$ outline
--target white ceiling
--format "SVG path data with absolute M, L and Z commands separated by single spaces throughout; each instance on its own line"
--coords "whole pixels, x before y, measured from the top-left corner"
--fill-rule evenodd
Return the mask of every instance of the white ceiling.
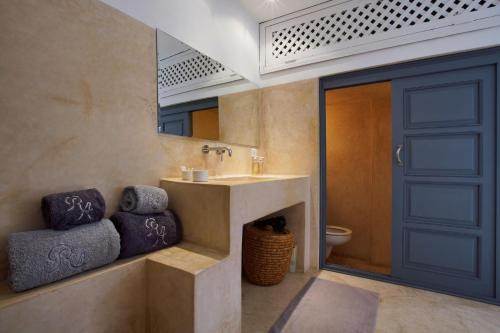
M 328 1 L 324 0 L 239 0 L 244 7 L 259 23 L 266 21 L 300 10 Z

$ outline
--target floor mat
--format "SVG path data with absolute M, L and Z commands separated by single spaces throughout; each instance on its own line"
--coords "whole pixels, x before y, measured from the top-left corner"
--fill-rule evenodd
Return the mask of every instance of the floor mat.
M 374 333 L 379 299 L 377 294 L 366 290 L 338 283 L 317 278 L 312 278 L 297 295 L 288 306 L 272 327 L 269 332 L 276 333 L 280 332 L 287 333 L 311 332 L 320 333 Z

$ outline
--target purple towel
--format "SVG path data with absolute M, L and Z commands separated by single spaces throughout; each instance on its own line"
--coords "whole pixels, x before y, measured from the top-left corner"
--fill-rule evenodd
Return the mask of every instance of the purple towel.
M 121 249 L 119 258 L 125 258 L 154 251 L 174 245 L 180 242 L 182 238 L 182 227 L 180 222 L 174 213 L 168 210 L 163 213 L 157 214 L 140 215 L 124 212 L 117 212 L 110 218 L 114 224 L 120 236 Z
M 58 230 L 67 230 L 79 225 L 87 224 L 97 222 L 103 219 L 105 212 L 105 202 L 100 192 L 96 188 L 79 191 L 60 193 L 46 195 L 42 199 L 42 212 L 46 223 L 50 228 Z

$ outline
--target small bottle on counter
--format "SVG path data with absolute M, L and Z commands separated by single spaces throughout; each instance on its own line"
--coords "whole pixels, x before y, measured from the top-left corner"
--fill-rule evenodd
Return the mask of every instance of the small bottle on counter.
M 264 157 L 258 157 L 258 175 L 262 176 L 264 173 Z
M 264 157 L 258 156 L 257 154 L 257 150 L 253 148 L 251 151 L 252 165 L 251 167 L 252 175 L 263 175 L 264 173 Z
M 253 157 L 252 158 L 252 175 L 259 175 L 260 166 L 259 161 L 259 157 L 255 156 Z

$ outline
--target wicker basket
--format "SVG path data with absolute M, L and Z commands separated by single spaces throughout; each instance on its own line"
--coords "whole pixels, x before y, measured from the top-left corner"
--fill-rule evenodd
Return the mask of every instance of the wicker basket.
M 272 227 L 259 228 L 249 224 L 244 226 L 243 239 L 243 270 L 247 279 L 251 282 L 255 284 L 264 286 L 277 284 L 281 282 L 288 271 L 291 257 L 294 245 L 294 236 L 288 231 L 281 233 L 277 233 L 273 231 Z

